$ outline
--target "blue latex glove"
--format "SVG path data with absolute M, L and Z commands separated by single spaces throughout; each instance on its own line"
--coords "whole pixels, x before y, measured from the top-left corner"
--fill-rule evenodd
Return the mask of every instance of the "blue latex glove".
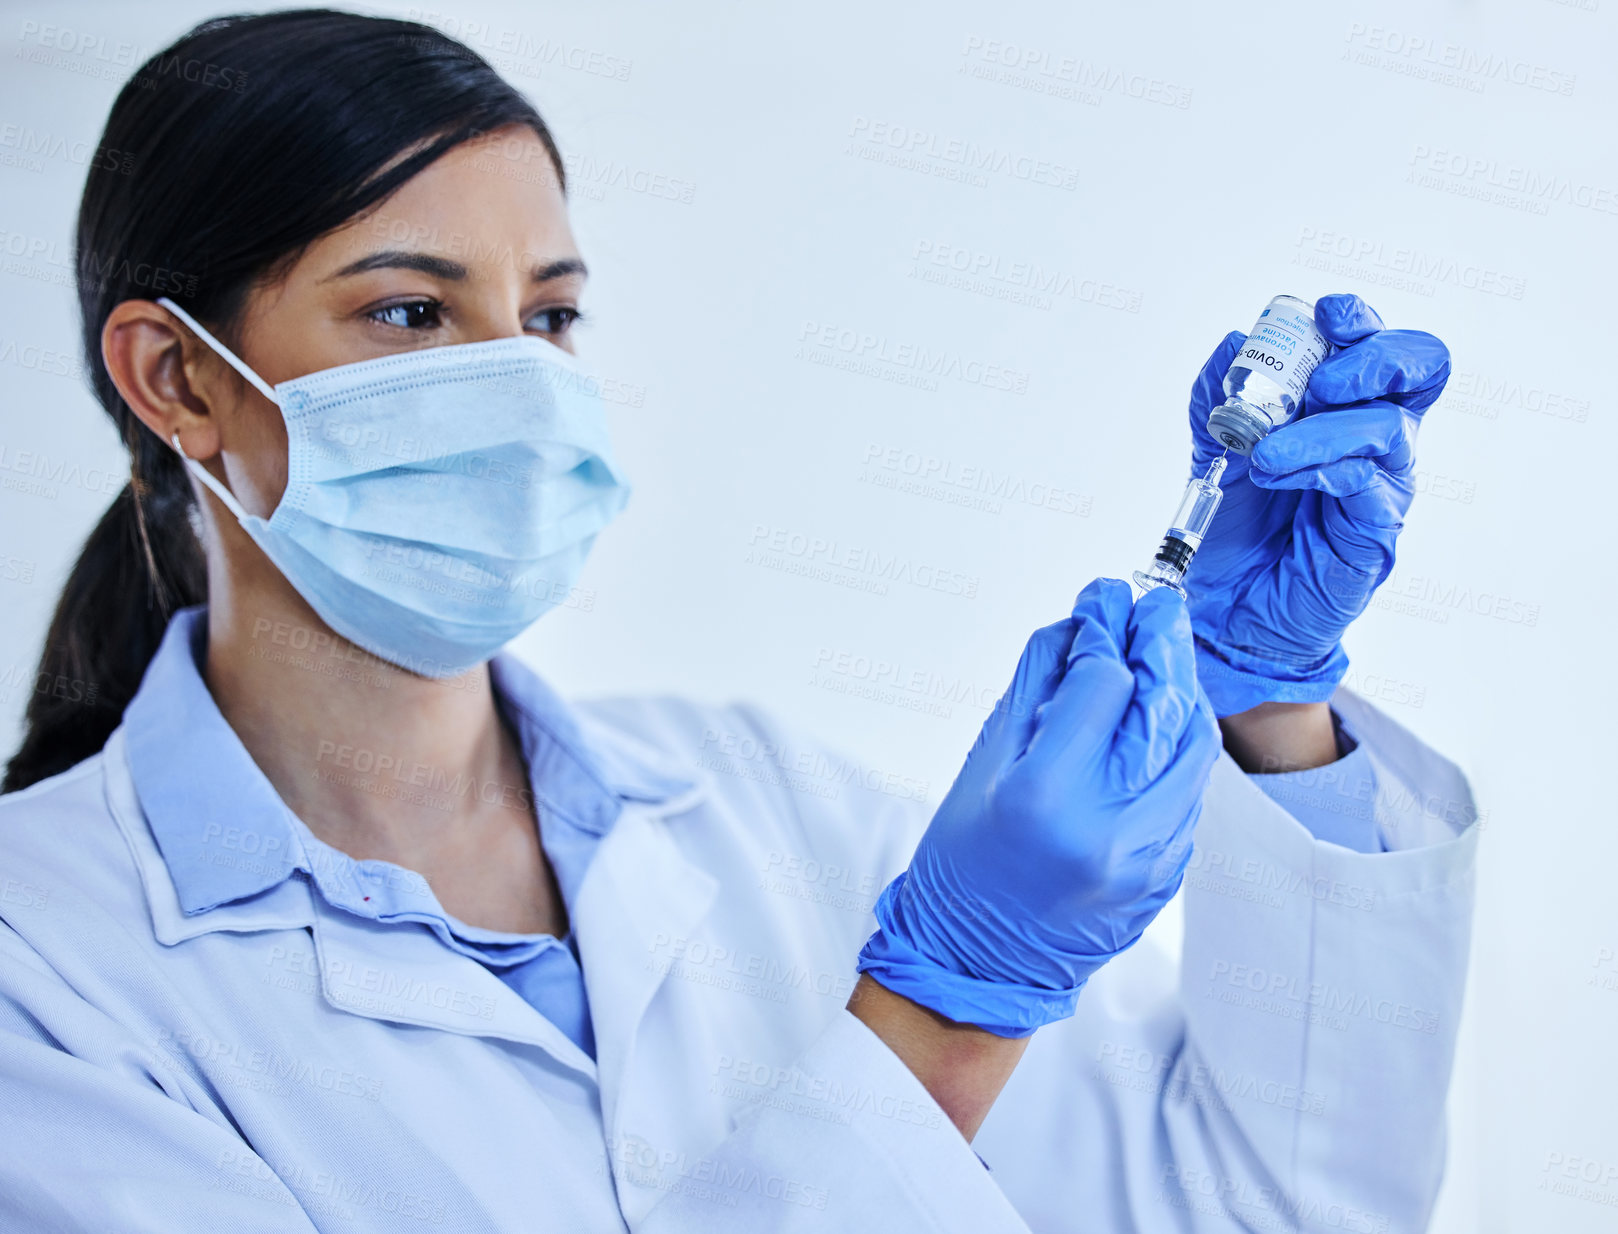
M 1204 788 L 1219 747 L 1217 724 L 1197 687 L 1190 624 L 1183 600 L 1169 589 L 1157 589 L 1133 604 L 1127 583 L 1099 579 L 1080 592 L 1069 618 L 1034 632 L 1022 655 L 1010 687 L 986 722 L 905 871 L 885 889 L 875 909 L 879 927 L 861 953 L 859 967 L 889 989 L 956 1021 L 1015 1038 L 1071 1013 L 1088 975 L 1134 942 L 1180 885 Z
M 1395 542 L 1414 493 L 1414 442 L 1423 411 L 1438 398 L 1450 373 L 1450 353 L 1440 340 L 1427 332 L 1385 329 L 1378 315 L 1356 295 L 1326 295 L 1316 303 L 1315 321 L 1334 349 L 1310 376 L 1299 418 L 1263 438 L 1248 460 L 1232 452 L 1223 481 L 1224 500 L 1185 581 L 1196 640 L 1201 681 L 1221 718 L 1268 701 L 1313 702 L 1329 699 L 1349 665 L 1339 639 L 1393 567 Z M 1223 401 L 1222 379 L 1246 336 L 1232 332 L 1214 352 L 1192 388 L 1193 471 L 1200 475 L 1223 448 L 1207 431 L 1208 414 Z

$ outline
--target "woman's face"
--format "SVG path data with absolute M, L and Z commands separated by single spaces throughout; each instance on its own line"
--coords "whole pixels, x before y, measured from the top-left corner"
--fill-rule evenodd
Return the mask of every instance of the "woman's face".
M 574 241 L 551 155 L 531 129 L 513 126 L 448 152 L 402 187 L 376 210 L 313 243 L 281 279 L 250 294 L 235 332 L 237 354 L 271 385 L 330 367 L 415 349 L 535 334 L 569 351 L 586 271 Z M 210 407 L 227 461 L 228 483 L 246 511 L 268 517 L 285 490 L 287 465 L 286 427 L 275 405 L 242 380 L 231 407 Z M 216 377 L 233 378 L 221 361 Z

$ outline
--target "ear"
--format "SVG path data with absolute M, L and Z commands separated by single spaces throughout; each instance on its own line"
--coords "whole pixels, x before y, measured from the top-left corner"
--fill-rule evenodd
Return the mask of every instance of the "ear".
M 101 336 L 102 357 L 115 387 L 138 419 L 167 444 L 179 433 L 186 454 L 193 459 L 211 459 L 221 448 L 218 420 L 211 410 L 240 401 L 239 379 L 168 310 L 150 300 L 127 300 L 115 305 L 104 324 Z

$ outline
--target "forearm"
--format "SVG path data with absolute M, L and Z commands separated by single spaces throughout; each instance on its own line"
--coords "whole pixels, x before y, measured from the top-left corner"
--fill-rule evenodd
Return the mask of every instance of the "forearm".
M 953 1022 L 881 986 L 868 973 L 860 976 L 847 1009 L 877 1035 L 912 1072 L 968 1141 L 972 1139 L 1021 1058 L 1030 1038 L 1005 1038 L 971 1025 Z

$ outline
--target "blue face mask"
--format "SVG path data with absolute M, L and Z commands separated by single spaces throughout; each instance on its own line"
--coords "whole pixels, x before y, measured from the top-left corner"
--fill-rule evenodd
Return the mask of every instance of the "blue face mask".
M 288 482 L 269 519 L 246 513 L 225 486 L 172 442 L 194 475 L 215 493 L 303 598 L 336 633 L 382 658 L 421 675 L 444 678 L 483 661 L 552 608 L 566 601 L 596 535 L 624 506 L 629 490 L 612 462 L 599 390 L 568 353 L 538 337 L 526 336 L 422 349 L 322 370 L 271 387 L 172 300 L 158 300 L 281 409 L 288 437 Z

